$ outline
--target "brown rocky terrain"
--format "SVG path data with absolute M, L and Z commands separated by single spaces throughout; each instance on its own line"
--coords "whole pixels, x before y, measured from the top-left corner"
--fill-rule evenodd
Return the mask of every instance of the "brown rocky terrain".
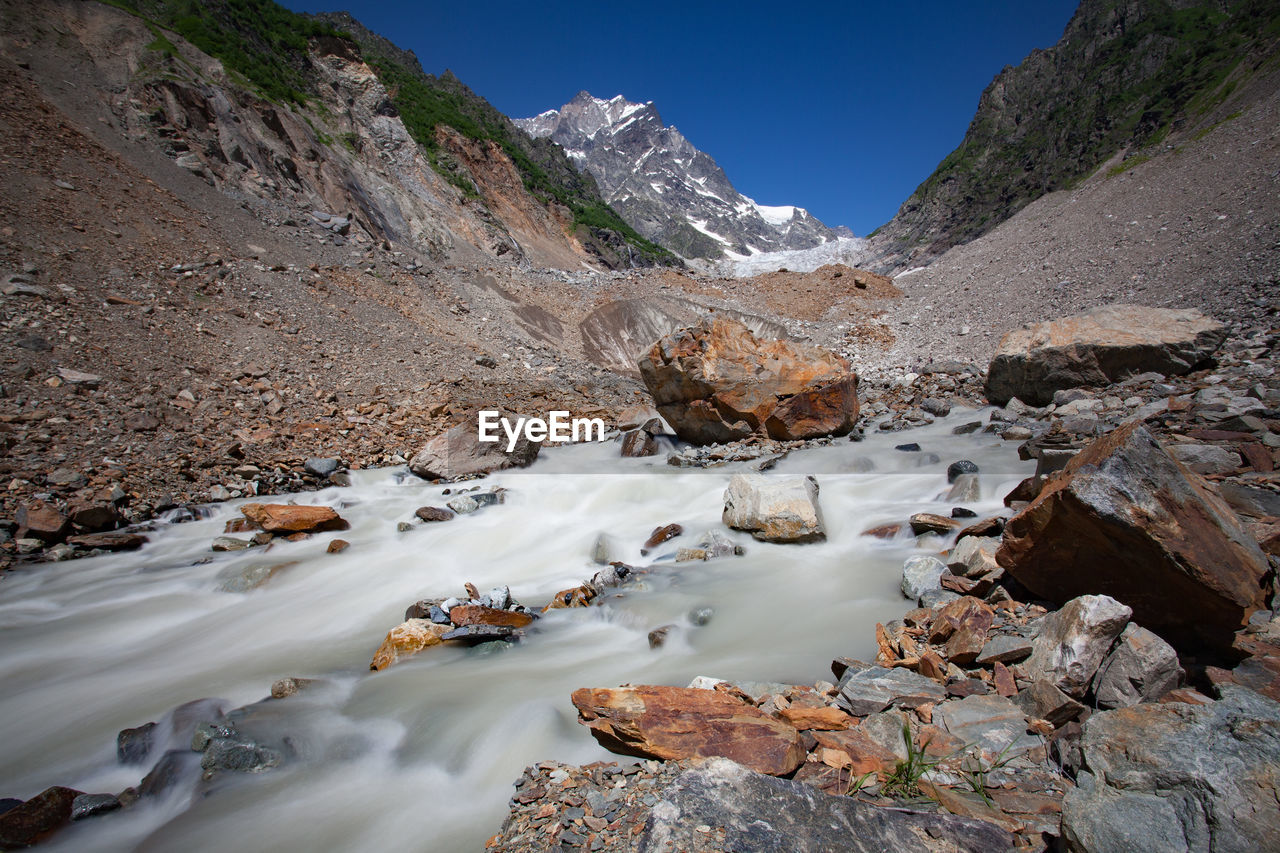
M 13 521 L 22 505 L 37 499 L 60 511 L 111 504 L 111 525 L 173 506 L 304 488 L 319 481 L 302 468 L 307 457 L 337 458 L 352 468 L 400 462 L 471 407 L 493 405 L 611 416 L 644 399 L 633 358 L 656 337 L 716 306 L 777 334 L 811 335 L 815 324 L 790 320 L 837 304 L 842 320 L 894 291 L 889 283 L 834 269 L 746 283 L 674 272 L 610 271 L 589 259 L 521 188 L 503 154 L 452 140 L 494 208 L 506 212 L 503 230 L 461 207 L 397 196 L 361 215 L 336 164 L 298 151 L 310 131 L 302 119 L 241 94 L 233 106 L 172 79 L 145 85 L 148 30 L 126 14 L 98 4 L 48 3 L 44 19 L 26 18 L 12 5 L 0 62 L 7 84 L 0 106 L 3 226 L 0 265 L 7 283 L 0 304 L 5 345 L 0 413 L 6 450 L 0 519 Z M 363 131 L 398 141 L 401 164 L 447 199 L 450 188 L 406 152 L 404 128 L 371 112 Z M 272 151 L 264 161 L 237 167 L 234 157 L 191 163 L 180 158 L 214 139 L 225 150 Z M 345 86 L 371 86 L 369 75 L 341 56 L 331 58 Z M 391 175 L 372 154 L 353 166 L 371 182 Z M 209 74 L 217 65 L 188 45 L 181 54 Z M 140 85 L 133 100 L 119 92 Z

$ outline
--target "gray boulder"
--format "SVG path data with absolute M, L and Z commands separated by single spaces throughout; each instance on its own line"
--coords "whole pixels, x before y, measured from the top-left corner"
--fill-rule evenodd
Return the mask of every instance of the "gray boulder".
M 1171 456 L 1175 458 L 1190 470 L 1199 474 L 1224 474 L 1233 472 L 1242 465 L 1239 454 L 1228 449 L 1214 445 L 1192 444 L 1171 444 L 1166 448 Z
M 1097 308 L 1085 314 L 1028 325 L 1005 335 L 989 368 L 986 384 L 987 397 L 993 404 L 1003 405 L 1014 397 L 1040 407 L 1054 401 L 1054 391 L 1083 386 L 1103 386 L 1149 370 L 1173 376 L 1190 372 L 1198 364 L 1208 359 L 1224 341 L 1227 331 L 1223 325 L 1193 309 L 1166 309 L 1117 304 Z
M 941 589 L 941 577 L 948 567 L 935 557 L 927 555 L 917 555 L 909 558 L 904 562 L 900 587 L 904 597 L 916 602 L 929 591 Z
M 1074 599 L 1044 618 L 1040 633 L 1035 639 L 1031 656 L 1023 666 L 1028 678 L 1033 681 L 1044 679 L 1067 694 L 1077 697 L 1082 696 L 1116 638 L 1124 628 L 1132 614 L 1131 609 L 1108 596 L 1085 595 Z
M 1000 545 L 1000 537 L 974 536 L 964 536 L 958 541 L 949 554 L 947 566 L 953 574 L 965 577 L 978 577 L 1000 568 L 994 556 Z
M 1081 747 L 1085 769 L 1063 802 L 1062 829 L 1068 850 L 1113 853 L 1143 850 L 1239 853 L 1280 849 L 1280 725 L 1280 704 L 1245 688 L 1224 685 L 1221 701 L 1198 706 L 1182 703 L 1143 704 L 1096 714 L 1085 723 Z
M 724 494 L 723 521 L 728 527 L 749 532 L 755 539 L 771 542 L 800 543 L 825 540 L 826 531 L 818 503 L 818 485 L 812 476 L 801 478 L 772 478 L 757 474 L 735 474 Z
M 993 694 L 975 695 L 938 704 L 934 710 L 934 722 L 967 744 L 971 744 L 992 755 L 1001 754 L 1007 757 L 1016 755 L 1041 745 L 1040 737 L 1027 733 L 1027 718 L 1025 712 L 1008 698 Z
M 876 665 L 860 670 L 848 669 L 841 678 L 836 705 L 856 716 L 864 716 L 880 712 L 893 705 L 910 708 L 917 707 L 922 704 L 940 702 L 946 695 L 944 688 L 935 681 L 903 668 L 887 669 Z
M 1178 685 L 1182 674 L 1177 655 L 1172 647 L 1153 632 L 1131 623 L 1123 631 L 1115 648 L 1102 663 L 1093 681 L 1092 689 L 1099 707 L 1108 708 L 1126 707 L 1146 701 L 1154 701 Z
M 430 439 L 408 463 L 412 473 L 425 479 L 450 479 L 518 467 L 527 467 L 535 460 L 541 448 L 541 442 L 530 441 L 521 433 L 510 453 L 506 452 L 508 440 L 502 428 L 497 429 L 499 440 L 495 442 L 480 442 L 477 421 L 468 421 L 453 427 L 443 434 Z M 519 416 L 504 412 L 499 413 L 514 425 Z
M 729 851 L 787 851 L 791 853 L 823 853 L 834 850 L 862 853 L 897 851 L 904 853 L 988 853 L 1013 849 L 1011 835 L 989 823 L 947 815 L 878 807 L 845 797 L 832 797 L 809 785 L 756 773 L 727 759 L 713 758 L 677 777 L 651 809 L 638 849 L 642 853 L 676 850 L 694 853 Z

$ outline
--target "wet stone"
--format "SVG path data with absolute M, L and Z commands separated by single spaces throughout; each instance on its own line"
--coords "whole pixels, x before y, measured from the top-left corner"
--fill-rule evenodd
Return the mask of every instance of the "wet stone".
M 83 794 L 75 798 L 72 803 L 71 820 L 76 821 L 108 812 L 117 810 L 121 808 L 121 803 L 115 794 L 103 793 L 105 794 Z
M 454 512 L 444 508 L 431 506 L 424 506 L 415 510 L 415 516 L 423 522 L 437 522 L 451 520 L 454 516 Z
M 514 629 L 506 626 L 488 625 L 467 625 L 444 634 L 439 638 L 444 642 L 454 642 L 465 645 L 476 645 L 497 640 L 510 640 L 514 638 Z
M 149 722 L 144 725 L 120 731 L 117 736 L 117 761 L 122 764 L 141 764 L 146 760 L 154 744 L 155 734 L 157 726 L 156 722 Z

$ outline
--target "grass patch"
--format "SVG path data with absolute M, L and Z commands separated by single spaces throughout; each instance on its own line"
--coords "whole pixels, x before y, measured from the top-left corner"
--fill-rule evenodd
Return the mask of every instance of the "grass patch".
M 109 0 L 110 4 L 178 34 L 202 51 L 220 60 L 226 68 L 239 74 L 267 99 L 282 103 L 304 104 L 312 97 L 308 51 L 310 40 L 322 36 L 342 38 L 343 34 L 327 24 L 293 12 L 269 0 L 215 0 L 206 3 L 189 0 Z
M 1140 152 L 1126 158 L 1120 163 L 1108 169 L 1107 174 L 1108 178 L 1117 176 L 1141 164 L 1149 161 L 1154 155 L 1150 153 Z

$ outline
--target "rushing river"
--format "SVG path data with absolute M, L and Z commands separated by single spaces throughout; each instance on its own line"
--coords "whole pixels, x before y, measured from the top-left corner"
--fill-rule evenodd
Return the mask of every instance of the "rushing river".
M 925 510 L 948 514 L 946 464 L 965 457 L 980 465 L 982 497 L 965 505 L 984 516 L 1002 511 L 1001 497 L 1033 468 L 991 434 L 951 435 L 952 427 L 986 414 L 960 410 L 928 427 L 793 453 L 775 466 L 773 475 L 815 474 L 829 539 L 821 544 L 771 545 L 723 528 L 722 494 L 736 466 L 699 470 L 670 468 L 664 458 L 620 459 L 616 443 L 547 449 L 532 468 L 479 481 L 509 488 L 506 502 L 454 520 L 397 531 L 419 505 L 443 505 L 442 489 L 395 470 L 357 471 L 353 486 L 294 496 L 296 502 L 332 504 L 352 525 L 351 530 L 245 552 L 213 554 L 210 545 L 241 502 L 220 504 L 202 521 L 159 526 L 142 551 L 22 569 L 0 582 L 0 795 L 27 798 L 56 783 L 89 792 L 117 792 L 138 782 L 150 766 L 121 766 L 115 759 L 117 731 L 154 720 L 190 700 L 217 696 L 230 708 L 259 701 L 281 676 L 317 677 L 322 683 L 296 696 L 268 703 L 264 724 L 290 736 L 299 757 L 263 774 L 221 773 L 210 790 L 189 779 L 163 796 L 74 825 L 48 846 L 60 850 L 478 850 L 502 822 L 513 782 L 525 765 L 548 759 L 579 763 L 612 759 L 578 723 L 568 695 L 577 687 L 648 683 L 684 685 L 697 675 L 806 684 L 828 678 L 831 657 L 874 655 L 873 623 L 900 617 L 906 606 L 897 588 L 905 557 L 939 550 L 940 540 L 862 538 L 860 531 Z M 435 647 L 378 674 L 367 669 L 375 648 L 415 599 L 459 595 L 468 580 L 482 591 L 507 583 L 516 599 L 532 607 L 593 575 L 591 547 L 602 531 L 614 543 L 611 558 L 654 569 L 637 584 L 607 593 L 603 606 L 554 612 L 537 622 L 526 641 L 500 652 Z M 693 564 L 656 559 L 714 529 L 745 546 L 746 555 Z M 247 592 L 223 592 L 225 580 L 253 567 L 283 565 L 264 586 Z M 656 525 L 680 522 L 687 533 L 642 558 L 639 547 Z M 646 634 L 667 623 L 679 626 L 660 649 L 650 649 Z M 710 623 L 695 627 L 687 614 L 702 605 L 715 609 Z M 337 536 L 352 543 L 342 554 L 324 552 Z M 903 442 L 917 442 L 922 452 L 894 451 Z

